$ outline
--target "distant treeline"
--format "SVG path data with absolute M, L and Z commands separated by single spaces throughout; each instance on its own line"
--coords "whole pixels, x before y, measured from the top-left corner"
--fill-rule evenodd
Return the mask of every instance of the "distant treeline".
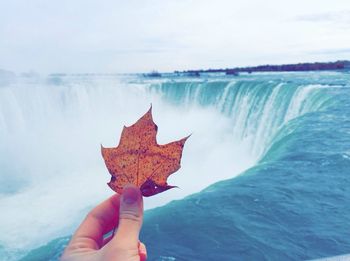
M 227 74 L 231 74 L 233 75 L 237 74 L 241 72 L 246 72 L 250 73 L 255 72 L 277 72 L 300 71 L 307 71 L 330 70 L 339 70 L 350 69 L 350 61 L 338 61 L 334 62 L 326 62 L 304 63 L 293 64 L 273 65 L 264 65 L 248 67 L 241 67 L 221 69 L 211 69 L 189 70 L 180 72 L 175 70 L 175 73 L 200 74 L 198 73 L 216 73 L 223 72 Z

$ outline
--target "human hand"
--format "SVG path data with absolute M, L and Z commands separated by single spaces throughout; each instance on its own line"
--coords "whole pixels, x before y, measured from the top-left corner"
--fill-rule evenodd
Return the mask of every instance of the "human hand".
M 140 190 L 136 186 L 129 185 L 124 188 L 122 195 L 117 194 L 111 197 L 96 207 L 90 212 L 72 237 L 61 258 L 61 261 L 83 261 L 87 260 L 92 261 L 102 260 L 125 261 L 145 261 L 147 256 L 145 245 L 139 241 L 139 233 L 142 225 L 143 213 L 143 202 Z M 117 232 L 104 240 L 103 236 L 117 226 Z

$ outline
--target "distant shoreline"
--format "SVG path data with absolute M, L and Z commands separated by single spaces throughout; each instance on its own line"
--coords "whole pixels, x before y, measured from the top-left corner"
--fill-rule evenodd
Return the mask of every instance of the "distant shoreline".
M 192 70 L 178 71 L 174 71 L 175 74 L 187 74 L 199 76 L 200 73 L 224 73 L 228 75 L 237 75 L 242 72 L 252 73 L 253 72 L 289 72 L 312 71 L 337 70 L 350 70 L 350 61 L 346 60 L 341 60 L 343 61 L 327 62 L 304 63 L 292 64 L 272 65 L 266 64 L 268 65 L 264 65 L 245 67 L 238 67 L 222 69 L 206 69 Z

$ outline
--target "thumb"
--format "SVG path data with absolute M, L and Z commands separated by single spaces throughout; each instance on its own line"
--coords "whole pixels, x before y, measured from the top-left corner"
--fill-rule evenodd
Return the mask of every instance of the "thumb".
M 136 248 L 134 249 L 138 249 L 139 235 L 142 224 L 143 216 L 143 202 L 141 193 L 139 188 L 135 186 L 131 185 L 127 185 L 124 189 L 121 197 L 120 204 L 119 220 L 119 224 L 116 235 L 113 239 L 116 245 L 125 249 Z

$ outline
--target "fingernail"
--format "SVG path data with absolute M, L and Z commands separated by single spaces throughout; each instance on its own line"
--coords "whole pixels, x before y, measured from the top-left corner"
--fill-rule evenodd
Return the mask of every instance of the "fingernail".
M 138 200 L 139 196 L 140 193 L 138 188 L 130 186 L 131 187 L 125 187 L 123 191 L 123 202 L 126 204 L 131 205 L 135 204 Z

